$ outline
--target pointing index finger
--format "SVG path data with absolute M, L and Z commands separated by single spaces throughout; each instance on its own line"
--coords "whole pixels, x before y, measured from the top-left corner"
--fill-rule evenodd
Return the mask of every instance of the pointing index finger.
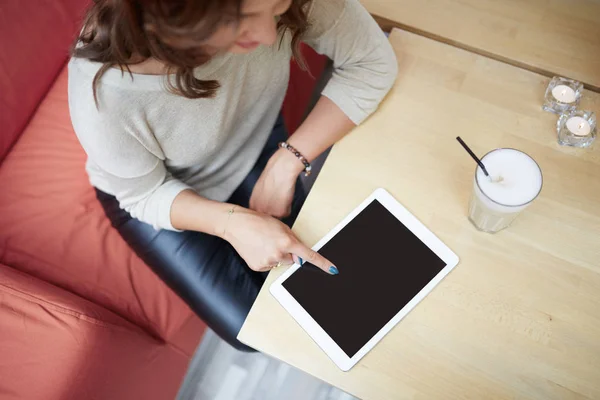
M 308 262 L 316 266 L 321 269 L 328 274 L 332 275 L 336 275 L 339 273 L 338 268 L 334 266 L 332 262 L 328 260 L 317 252 L 309 248 L 302 243 L 298 242 L 292 249 L 292 253 L 301 258 L 304 262 Z

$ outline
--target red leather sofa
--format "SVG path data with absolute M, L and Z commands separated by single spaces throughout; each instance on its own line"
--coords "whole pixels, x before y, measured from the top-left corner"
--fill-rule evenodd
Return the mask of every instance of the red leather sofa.
M 85 155 L 73 132 L 68 111 L 66 63 L 70 46 L 89 0 L 2 0 L 0 4 L 0 399 L 52 400 L 57 399 L 174 399 L 190 358 L 205 330 L 203 322 L 134 255 L 105 217 L 84 171 Z M 292 81 L 284 109 L 286 122 L 291 130 L 298 126 L 315 81 L 292 65 Z M 307 56 L 314 77 L 322 71 L 324 59 L 310 52 Z

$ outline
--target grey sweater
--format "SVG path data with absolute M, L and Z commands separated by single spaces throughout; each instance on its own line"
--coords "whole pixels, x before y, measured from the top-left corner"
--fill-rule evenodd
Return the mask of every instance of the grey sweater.
M 283 38 L 283 45 L 261 46 L 250 54 L 236 55 L 227 53 L 216 57 L 194 72 L 199 79 L 217 79 L 222 84 L 215 98 L 193 100 L 171 94 L 165 88 L 166 76 L 123 74 L 118 69 L 110 69 L 102 76 L 98 90 L 99 110 L 95 105 L 92 92 L 92 79 L 102 65 L 81 59 L 72 59 L 69 64 L 69 102 L 72 121 L 76 133 L 88 156 L 86 168 L 93 186 L 116 197 L 123 208 L 136 218 L 158 228 L 174 230 L 170 220 L 170 208 L 175 197 L 183 190 L 192 189 L 204 197 L 219 201 L 226 201 L 255 164 L 278 116 L 288 86 L 291 36 L 287 33 Z M 357 0 L 314 0 L 309 11 L 310 28 L 303 40 L 318 52 L 329 56 L 334 62 L 334 74 L 322 94 L 332 100 L 354 123 L 359 124 L 373 112 L 391 87 L 397 74 L 397 65 L 394 53 L 384 34 Z

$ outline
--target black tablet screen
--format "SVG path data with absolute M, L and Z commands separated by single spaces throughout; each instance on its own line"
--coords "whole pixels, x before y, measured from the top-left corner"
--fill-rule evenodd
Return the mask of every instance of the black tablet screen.
M 352 357 L 425 286 L 447 265 L 383 206 L 376 200 L 369 205 L 334 237 L 318 251 L 339 268 L 339 275 L 331 276 L 306 264 L 284 281 L 283 286 L 328 334 L 348 356 Z

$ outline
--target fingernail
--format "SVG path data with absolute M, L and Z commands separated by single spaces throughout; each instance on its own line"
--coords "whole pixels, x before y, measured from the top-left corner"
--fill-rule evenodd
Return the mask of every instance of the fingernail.
M 299 263 L 301 267 L 304 263 L 303 259 L 300 257 L 298 257 Z
M 340 273 L 339 272 L 338 270 L 335 266 L 331 266 L 329 269 L 329 271 L 332 275 L 336 275 Z

